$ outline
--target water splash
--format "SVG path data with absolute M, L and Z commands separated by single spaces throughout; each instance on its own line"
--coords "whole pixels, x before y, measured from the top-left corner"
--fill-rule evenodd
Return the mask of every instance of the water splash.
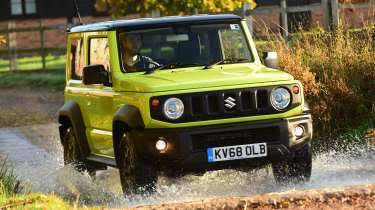
M 313 168 L 311 181 L 306 184 L 282 186 L 275 183 L 272 173 L 269 167 L 247 172 L 227 170 L 208 172 L 201 176 L 188 175 L 181 178 L 175 178 L 159 177 L 156 187 L 156 192 L 151 195 L 139 195 L 127 197 L 122 196 L 117 169 L 110 168 L 109 170 L 99 172 L 94 180 L 87 174 L 78 173 L 72 166 L 63 166 L 61 152 L 51 154 L 31 144 L 17 132 L 13 131 L 4 136 L 0 134 L 0 153 L 4 152 L 8 154 L 9 159 L 14 163 L 16 172 L 23 181 L 29 183 L 31 190 L 37 192 L 54 193 L 68 200 L 75 200 L 78 195 L 82 203 L 90 205 L 98 205 L 112 207 L 130 207 L 140 205 L 154 204 L 189 201 L 230 196 L 242 196 L 247 195 L 315 188 L 344 186 L 373 183 L 375 182 L 375 154 L 363 147 L 354 147 L 349 151 L 335 150 L 334 144 L 329 151 L 316 155 L 313 160 Z

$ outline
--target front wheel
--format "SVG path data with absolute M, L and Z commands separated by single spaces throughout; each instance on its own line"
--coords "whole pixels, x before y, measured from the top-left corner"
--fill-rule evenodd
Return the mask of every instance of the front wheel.
M 294 183 L 294 184 L 306 182 L 310 180 L 312 167 L 312 155 L 311 148 L 310 144 L 306 144 L 303 148 L 295 152 L 294 157 L 290 159 L 277 163 L 272 164 L 272 166 L 274 177 L 277 183 L 281 184 Z
M 134 144 L 132 141 L 129 133 L 126 133 L 121 140 L 119 147 L 118 158 L 118 165 L 120 178 L 122 189 L 125 194 L 129 194 L 136 193 L 136 194 L 143 193 L 151 193 L 155 191 L 155 186 L 157 179 L 157 174 L 153 166 L 149 161 L 143 160 L 137 152 Z
M 93 177 L 95 176 L 96 170 L 88 163 L 84 160 L 84 157 L 80 150 L 76 135 L 72 127 L 71 126 L 67 128 L 62 140 L 63 152 L 64 161 L 64 165 L 73 164 L 76 169 L 81 172 L 86 171 L 87 171 L 90 176 Z

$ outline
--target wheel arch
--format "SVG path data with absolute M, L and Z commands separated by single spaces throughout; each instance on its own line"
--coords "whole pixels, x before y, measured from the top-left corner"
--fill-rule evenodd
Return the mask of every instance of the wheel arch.
M 75 134 L 77 135 L 76 138 L 78 141 L 79 146 L 81 151 L 84 156 L 85 157 L 86 157 L 90 154 L 90 150 L 87 137 L 86 134 L 86 128 L 79 105 L 76 102 L 72 101 L 67 101 L 60 109 L 58 112 L 58 121 L 60 125 L 59 127 L 60 139 L 62 143 L 63 139 L 63 138 L 67 129 L 71 126 Z
M 145 127 L 141 113 L 137 107 L 130 105 L 124 105 L 118 109 L 114 116 L 113 121 L 112 129 L 113 143 L 113 147 L 116 161 L 117 165 L 119 160 L 118 157 L 118 150 L 121 139 L 125 133 L 125 132 L 129 131 L 134 128 L 143 128 Z

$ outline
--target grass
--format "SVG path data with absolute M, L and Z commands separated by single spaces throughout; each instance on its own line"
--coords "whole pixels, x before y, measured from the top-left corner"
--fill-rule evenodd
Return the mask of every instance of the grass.
M 35 193 L 32 194 L 22 195 L 9 196 L 1 195 L 0 193 L 0 209 L 27 209 L 31 210 L 50 209 L 63 209 L 61 210 L 67 209 L 65 210 L 72 209 L 78 209 L 73 207 L 71 204 L 65 202 L 60 198 L 54 195 L 46 195 Z
M 69 205 L 65 204 L 62 200 L 54 196 L 47 196 L 36 194 L 30 194 L 22 195 L 20 194 L 23 189 L 21 182 L 19 181 L 12 168 L 5 159 L 2 162 L 0 168 L 0 209 L 23 209 L 27 207 L 27 209 L 40 209 L 41 205 L 44 207 L 58 207 L 58 209 L 70 209 Z
M 31 70 L 42 69 L 42 58 L 37 56 L 33 56 L 35 57 L 25 57 L 17 59 L 17 66 L 19 71 Z M 66 62 L 66 58 L 65 55 L 56 56 L 50 55 L 49 54 L 46 58 L 46 68 L 49 70 L 54 70 L 65 69 Z M 0 59 L 0 72 L 8 72 L 9 70 L 9 60 L 5 59 Z
M 39 71 L 29 71 L 13 73 L 4 73 L 0 74 L 0 87 L 4 87 L 8 88 L 15 87 L 26 87 L 46 89 L 63 90 L 65 85 L 65 71 L 58 70 L 54 71 L 47 72 Z
M 266 49 L 272 49 L 278 52 L 280 64 L 280 68 L 288 72 L 303 83 L 305 90 L 305 97 L 309 104 L 313 114 L 315 133 L 324 135 L 339 132 L 349 131 L 357 126 L 363 121 L 375 117 L 375 59 L 375 40 L 373 39 L 375 32 L 374 27 L 370 27 L 360 33 L 353 33 L 346 30 L 341 26 L 336 32 L 328 33 L 317 29 L 315 33 L 306 34 L 302 33 L 287 43 L 280 36 L 277 40 L 271 38 L 269 43 L 260 43 L 261 48 Z
M 374 146 L 369 140 L 368 135 L 372 131 L 375 135 L 374 127 L 375 129 L 375 118 L 370 118 L 362 121 L 359 125 L 354 128 L 346 129 L 342 132 L 337 134 L 333 134 L 329 136 L 322 136 L 315 138 L 312 144 L 314 149 L 312 150 L 317 154 L 334 150 L 335 152 L 350 153 L 359 151 L 363 152 Z
M 14 172 L 7 163 L 6 159 L 2 161 L 0 168 L 0 194 L 7 196 L 12 196 L 22 191 L 22 187 L 20 181 L 18 181 L 16 176 L 14 173 Z

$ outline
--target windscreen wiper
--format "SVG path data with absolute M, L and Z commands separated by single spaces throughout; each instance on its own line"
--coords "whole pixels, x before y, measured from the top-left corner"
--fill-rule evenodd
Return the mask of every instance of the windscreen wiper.
M 157 70 L 161 70 L 169 68 L 170 69 L 180 67 L 187 67 L 189 66 L 200 65 L 196 63 L 187 64 L 183 64 L 178 62 L 173 62 L 171 63 L 167 63 L 169 64 L 162 65 L 153 69 L 146 71 L 145 74 L 150 74 L 156 71 Z
M 167 63 L 169 64 L 162 65 L 154 69 L 155 70 L 160 70 L 168 68 L 173 68 L 181 65 L 181 64 L 177 62 L 173 62 L 171 63 Z
M 224 59 L 208 64 L 203 68 L 205 69 L 209 69 L 216 65 L 222 64 L 235 63 L 249 61 L 249 59 L 245 58 L 234 58 L 230 59 Z
M 167 63 L 169 64 L 161 65 L 155 68 L 147 69 L 145 72 L 145 74 L 149 74 L 153 73 L 157 70 L 165 69 L 166 68 L 170 68 L 175 65 L 178 65 L 178 63 Z

